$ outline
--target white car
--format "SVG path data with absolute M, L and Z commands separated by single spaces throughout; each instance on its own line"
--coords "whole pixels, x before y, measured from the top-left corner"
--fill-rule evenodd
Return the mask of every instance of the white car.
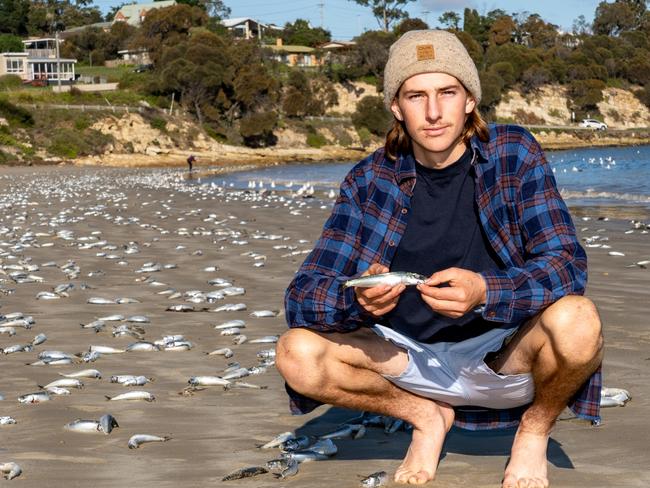
M 595 129 L 600 130 L 605 130 L 609 127 L 605 123 L 594 119 L 584 119 L 578 124 L 582 127 Z

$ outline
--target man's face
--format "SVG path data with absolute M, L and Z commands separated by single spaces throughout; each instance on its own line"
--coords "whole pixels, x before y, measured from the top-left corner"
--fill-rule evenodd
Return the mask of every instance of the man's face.
M 402 85 L 391 106 L 391 110 L 397 119 L 404 122 L 406 129 L 412 140 L 415 158 L 423 165 L 436 168 L 441 168 L 454 162 L 461 157 L 467 146 L 460 143 L 467 115 L 471 113 L 475 106 L 475 101 L 456 78 L 444 73 L 421 73 L 408 78 Z

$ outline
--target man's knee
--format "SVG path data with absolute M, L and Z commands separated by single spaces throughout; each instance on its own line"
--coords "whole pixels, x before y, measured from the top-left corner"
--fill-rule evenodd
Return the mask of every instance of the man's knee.
M 602 351 L 603 342 L 600 317 L 596 308 L 592 301 L 582 296 L 567 296 L 552 304 L 542 315 L 542 326 L 549 337 L 556 352 L 565 360 L 576 365 L 592 363 L 595 358 L 600 358 Z
M 310 386 L 305 383 L 318 382 L 320 364 L 325 353 L 325 342 L 321 336 L 307 329 L 293 328 L 284 333 L 279 339 L 276 346 L 276 367 L 290 386 L 298 391 L 302 390 L 301 385 Z

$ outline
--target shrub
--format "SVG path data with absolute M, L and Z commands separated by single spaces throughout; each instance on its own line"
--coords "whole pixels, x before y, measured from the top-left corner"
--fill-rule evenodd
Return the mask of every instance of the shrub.
M 10 122 L 22 126 L 34 126 L 34 120 L 32 114 L 28 110 L 13 104 L 7 100 L 0 98 L 0 116 L 4 117 Z
M 528 112 L 522 109 L 518 109 L 515 113 L 515 119 L 519 124 L 532 125 L 541 125 L 545 124 L 545 120 L 531 112 Z
M 277 138 L 272 132 L 277 122 L 277 112 L 260 112 L 248 114 L 240 119 L 240 133 L 246 145 L 252 147 L 263 147 L 275 145 Z
M 357 133 L 359 137 L 361 143 L 364 148 L 368 146 L 371 143 L 372 139 L 372 135 L 368 129 L 364 127 L 360 127 L 362 128 L 357 128 Z
M 387 112 L 384 106 L 383 98 L 376 96 L 366 96 L 360 100 L 355 111 L 352 115 L 352 122 L 356 129 L 366 128 L 370 133 L 381 136 L 385 135 L 392 120 L 392 116 Z
M 151 127 L 160 131 L 165 132 L 166 132 L 166 126 L 167 122 L 164 118 L 154 116 L 150 118 L 149 122 Z
M 314 131 L 314 132 L 308 132 L 306 141 L 308 146 L 315 148 L 320 148 L 328 143 L 327 139 L 320 133 Z
M 22 86 L 22 81 L 20 77 L 12 74 L 0 76 L 0 91 L 6 91 L 12 89 L 18 88 Z

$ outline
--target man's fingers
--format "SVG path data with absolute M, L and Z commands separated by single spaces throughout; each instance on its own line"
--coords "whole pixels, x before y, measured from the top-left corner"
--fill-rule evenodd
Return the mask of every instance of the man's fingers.
M 429 305 L 431 309 L 443 315 L 455 318 L 465 315 L 466 311 L 462 303 L 454 301 L 442 300 L 435 299 L 428 296 L 422 296 L 423 300 Z
M 459 268 L 447 268 L 447 269 L 439 271 L 435 273 L 428 278 L 426 282 L 427 285 L 434 286 L 451 281 L 458 278 L 459 274 Z
M 437 300 L 458 301 L 464 301 L 467 295 L 463 289 L 455 287 L 440 287 L 423 285 L 419 285 L 417 287 L 421 294 Z
M 375 263 L 371 265 L 370 266 L 361 276 L 365 276 L 384 273 L 388 272 L 389 270 L 387 267 L 378 263 Z

